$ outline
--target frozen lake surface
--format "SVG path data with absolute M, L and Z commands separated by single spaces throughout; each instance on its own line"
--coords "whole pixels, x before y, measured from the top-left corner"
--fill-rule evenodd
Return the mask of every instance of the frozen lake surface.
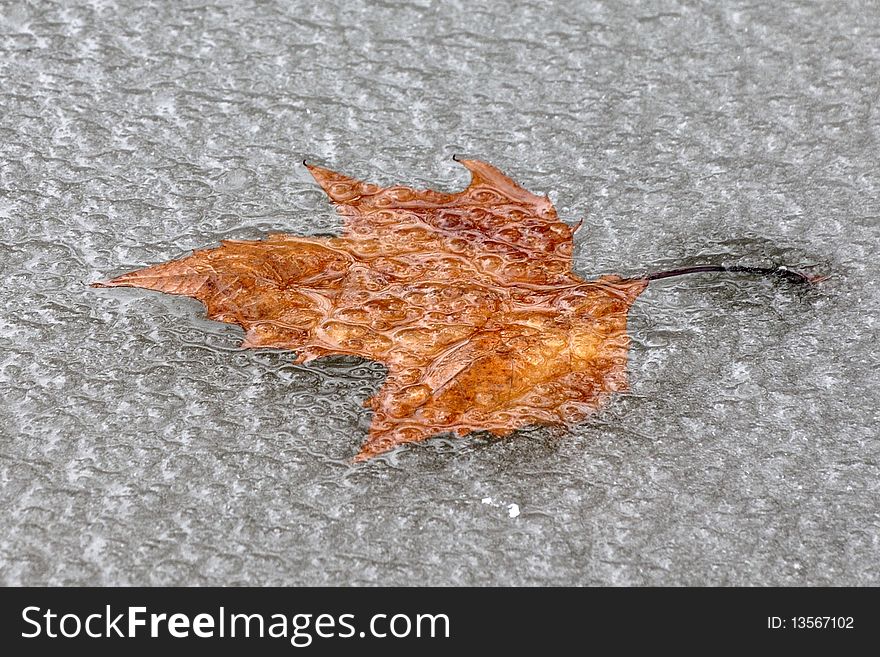
M 878 315 L 880 308 L 880 9 L 866 2 L 723 3 L 716 7 L 689 2 L 616 3 L 264 2 L 108 2 L 6 3 L 0 12 L 0 521 L 0 582 L 7 584 L 544 584 L 880 585 L 880 487 Z M 657 282 L 639 298 L 631 314 L 630 393 L 572 432 L 536 428 L 502 441 L 437 439 L 362 465 L 350 463 L 370 421 L 360 403 L 379 387 L 385 370 L 364 360 L 335 358 L 295 367 L 290 354 L 239 349 L 240 329 L 207 321 L 198 302 L 139 290 L 94 290 L 88 283 L 233 238 L 258 238 L 269 232 L 334 233 L 341 222 L 301 164 L 303 157 L 375 182 L 458 189 L 469 179 L 453 152 L 489 160 L 532 191 L 550 194 L 565 222 L 586 221 L 576 237 L 575 267 L 581 275 L 634 274 L 684 264 L 787 264 L 833 275 L 817 291 L 805 293 L 783 283 L 715 275 Z

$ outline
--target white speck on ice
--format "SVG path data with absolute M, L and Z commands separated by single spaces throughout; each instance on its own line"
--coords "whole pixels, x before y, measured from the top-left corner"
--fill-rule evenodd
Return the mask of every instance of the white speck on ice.
M 492 497 L 485 497 L 481 499 L 482 503 L 498 508 L 505 506 L 507 507 L 508 514 L 510 518 L 517 518 L 520 514 L 520 508 L 518 504 L 514 503 L 507 504 L 494 501 Z

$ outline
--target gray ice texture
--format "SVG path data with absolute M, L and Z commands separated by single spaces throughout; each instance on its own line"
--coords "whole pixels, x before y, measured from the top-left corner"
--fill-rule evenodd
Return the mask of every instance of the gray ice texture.
M 171 1 L 5 2 L 0 5 L 0 578 L 3 584 L 567 585 L 880 585 L 880 484 L 878 480 L 878 310 L 880 306 L 880 10 L 874 2 L 400 2 L 396 0 L 299 2 Z M 631 311 L 631 391 L 573 430 L 530 429 L 504 440 L 438 438 L 363 464 L 351 463 L 371 418 L 361 404 L 383 382 L 384 368 L 355 358 L 329 358 L 298 367 L 288 352 L 240 349 L 241 329 L 207 320 L 196 301 L 141 290 L 89 288 L 88 283 L 234 238 L 258 239 L 270 232 L 334 234 L 342 222 L 300 163 L 305 158 L 374 182 L 456 190 L 469 179 L 453 153 L 489 160 L 536 193 L 549 193 L 565 222 L 585 222 L 576 237 L 575 268 L 581 275 L 634 274 L 686 264 L 786 264 L 832 275 L 813 293 L 779 282 L 717 274 L 654 282 Z

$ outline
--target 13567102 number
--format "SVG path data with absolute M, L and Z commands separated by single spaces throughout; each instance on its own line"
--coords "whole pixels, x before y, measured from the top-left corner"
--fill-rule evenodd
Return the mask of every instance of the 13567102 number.
M 817 616 L 813 617 L 809 616 L 794 616 L 789 619 L 791 629 L 853 629 L 854 620 L 853 617 Z

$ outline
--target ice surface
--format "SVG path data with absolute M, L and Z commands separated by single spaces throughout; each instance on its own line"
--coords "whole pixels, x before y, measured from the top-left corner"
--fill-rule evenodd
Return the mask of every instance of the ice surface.
M 7 4 L 0 12 L 0 522 L 0 582 L 21 584 L 880 584 L 880 473 L 878 469 L 878 249 L 880 245 L 880 10 L 869 3 L 621 3 L 113 2 Z M 586 220 L 576 239 L 576 267 L 585 277 L 708 262 L 812 265 L 835 276 L 812 295 L 782 284 L 713 275 L 654 283 L 632 310 L 631 392 L 575 431 L 531 430 L 504 441 L 438 439 L 363 465 L 350 463 L 369 422 L 361 404 L 385 375 L 375 364 L 340 358 L 295 367 L 285 353 L 239 350 L 240 330 L 206 321 L 197 302 L 136 290 L 94 290 L 87 283 L 232 238 L 256 238 L 271 231 L 332 234 L 340 222 L 300 164 L 304 157 L 377 182 L 460 189 L 467 179 L 453 152 L 487 159 L 535 192 L 550 193 L 565 221 Z

